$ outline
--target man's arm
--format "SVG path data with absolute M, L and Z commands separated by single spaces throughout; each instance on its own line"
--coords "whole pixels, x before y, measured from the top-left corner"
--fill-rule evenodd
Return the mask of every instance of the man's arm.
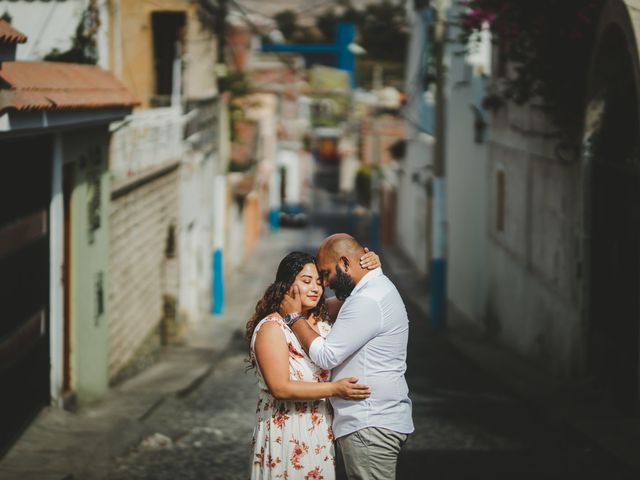
M 349 300 L 340 311 L 338 319 L 326 339 L 320 337 L 313 339 L 308 351 L 310 358 L 319 366 L 326 369 L 332 369 L 341 364 L 350 356 L 378 334 L 382 326 L 382 314 L 378 305 L 374 300 L 364 297 L 356 297 Z
M 347 307 L 342 307 L 339 313 L 339 319 L 334 324 L 331 331 L 325 340 L 312 329 L 307 322 L 301 319 L 295 322 L 291 327 L 304 349 L 318 366 L 327 369 L 331 369 L 338 365 L 369 341 L 379 332 L 382 325 L 382 313 L 378 305 L 374 300 L 364 297 L 351 298 Z M 302 307 L 298 287 L 294 286 L 290 293 L 286 294 L 279 311 L 282 315 L 301 312 Z
M 270 393 L 277 399 L 286 400 L 314 400 L 332 396 L 338 396 L 345 399 L 360 400 L 369 397 L 369 391 L 367 386 L 358 384 L 356 376 L 329 382 L 308 382 L 289 379 L 289 352 L 287 342 L 280 326 L 274 322 L 266 322 L 257 333 L 254 346 L 256 360 Z

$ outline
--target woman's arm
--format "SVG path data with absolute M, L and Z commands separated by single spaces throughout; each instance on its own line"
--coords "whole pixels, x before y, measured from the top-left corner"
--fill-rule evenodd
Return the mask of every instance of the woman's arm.
M 274 322 L 266 322 L 256 335 L 255 346 L 255 352 L 256 360 L 270 392 L 275 398 L 286 400 L 315 400 L 335 396 L 347 399 L 360 400 L 368 398 L 370 394 L 368 386 L 356 384 L 358 378 L 352 377 L 331 382 L 309 382 L 289 380 L 289 352 L 286 339 L 279 325 Z
M 365 254 L 360 257 L 360 266 L 365 269 L 372 270 L 382 266 L 379 256 L 373 251 L 371 251 L 366 247 L 364 247 Z

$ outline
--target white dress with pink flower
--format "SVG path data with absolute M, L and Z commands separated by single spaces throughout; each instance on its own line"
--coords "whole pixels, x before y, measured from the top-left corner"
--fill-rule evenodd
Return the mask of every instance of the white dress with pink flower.
M 256 419 L 252 444 L 253 448 L 251 474 L 251 479 L 298 479 L 302 480 L 315 479 L 333 480 L 335 476 L 335 456 L 332 427 L 332 411 L 328 399 L 310 401 L 278 400 L 270 394 L 259 368 L 255 366 L 260 390 L 256 413 Z M 290 379 L 309 382 L 329 381 L 330 372 L 315 365 L 304 351 L 295 335 L 277 314 L 262 319 L 256 327 L 251 342 L 251 359 L 256 365 L 254 347 L 256 334 L 266 322 L 275 322 L 281 327 L 287 341 L 289 350 L 289 367 Z M 317 322 L 318 327 L 322 336 L 327 336 L 331 327 L 327 322 Z

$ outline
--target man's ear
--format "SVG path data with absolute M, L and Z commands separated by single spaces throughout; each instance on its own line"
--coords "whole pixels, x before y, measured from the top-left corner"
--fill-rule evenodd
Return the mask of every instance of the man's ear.
M 340 262 L 342 263 L 344 272 L 347 272 L 350 264 L 349 259 L 345 256 L 341 256 L 340 258 Z

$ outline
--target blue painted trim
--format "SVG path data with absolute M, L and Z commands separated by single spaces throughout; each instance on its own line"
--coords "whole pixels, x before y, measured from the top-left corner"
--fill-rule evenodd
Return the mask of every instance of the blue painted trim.
M 331 53 L 336 55 L 336 68 L 349 72 L 352 87 L 355 87 L 355 55 L 348 49 L 349 45 L 354 41 L 356 34 L 356 29 L 355 24 L 348 22 L 339 22 L 337 27 L 336 38 L 336 43 L 332 44 L 262 44 L 262 52 L 290 52 L 302 54 L 312 54 Z
M 271 208 L 269 212 L 269 222 L 271 231 L 275 231 L 274 232 L 279 230 L 280 224 L 279 217 L 280 219 L 280 213 L 279 209 L 275 208 Z
M 442 330 L 445 326 L 446 314 L 446 261 L 443 259 L 433 259 L 431 263 L 431 326 L 434 331 Z
M 222 249 L 216 249 L 213 254 L 213 258 L 212 265 L 213 269 L 212 304 L 212 314 L 217 315 L 222 314 L 224 310 L 224 289 L 223 266 L 223 254 Z

